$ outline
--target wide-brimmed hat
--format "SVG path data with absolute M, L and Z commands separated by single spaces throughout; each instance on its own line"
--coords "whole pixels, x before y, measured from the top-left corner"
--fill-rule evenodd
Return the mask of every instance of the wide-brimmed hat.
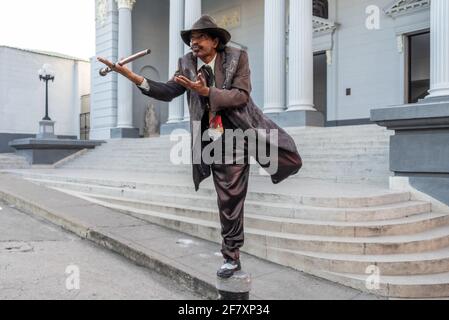
M 231 39 L 231 34 L 226 30 L 218 26 L 215 21 L 211 16 L 207 15 L 202 15 L 200 19 L 194 23 L 190 30 L 185 30 L 181 31 L 181 36 L 184 42 L 188 46 L 190 46 L 190 41 L 192 31 L 204 31 L 211 35 L 219 38 L 222 45 L 226 45 Z

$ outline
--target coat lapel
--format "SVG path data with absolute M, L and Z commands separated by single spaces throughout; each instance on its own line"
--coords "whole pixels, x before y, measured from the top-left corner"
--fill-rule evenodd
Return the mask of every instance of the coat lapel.
M 215 77 L 215 86 L 220 89 L 223 88 L 225 71 L 224 73 L 224 56 L 225 52 L 224 51 L 217 53 L 217 56 L 215 64 L 215 71 L 214 69 Z
M 190 53 L 188 55 L 187 63 L 185 67 L 185 73 L 184 75 L 192 81 L 196 81 L 197 77 L 197 59 L 192 55 L 194 54 Z

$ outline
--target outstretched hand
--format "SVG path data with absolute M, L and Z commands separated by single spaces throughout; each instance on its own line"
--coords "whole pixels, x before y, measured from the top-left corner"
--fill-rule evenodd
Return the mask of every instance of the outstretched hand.
M 107 66 L 112 70 L 124 76 L 126 76 L 130 74 L 131 72 L 132 71 L 125 66 L 120 66 L 120 65 L 116 63 L 112 63 L 112 62 L 106 59 L 101 57 L 97 57 L 97 60 L 101 62 Z
M 187 89 L 190 90 L 197 92 L 199 95 L 204 96 L 209 96 L 210 90 L 206 83 L 206 81 L 204 77 L 200 72 L 198 75 L 198 80 L 194 82 L 190 80 L 186 77 L 181 75 L 182 76 L 177 76 L 174 78 L 175 82 L 181 85 Z
M 143 77 L 136 74 L 129 69 L 125 66 L 122 66 L 118 64 L 115 64 L 106 59 L 101 57 L 97 57 L 97 60 L 109 67 L 112 70 L 122 75 L 127 78 L 131 81 L 135 83 L 136 85 L 140 85 L 143 83 L 144 79 Z

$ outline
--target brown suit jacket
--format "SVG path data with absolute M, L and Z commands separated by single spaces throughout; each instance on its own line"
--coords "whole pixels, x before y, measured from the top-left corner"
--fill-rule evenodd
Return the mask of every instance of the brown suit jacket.
M 256 106 L 251 97 L 251 75 L 248 56 L 247 52 L 236 48 L 227 47 L 224 51 L 218 53 L 215 64 L 215 88 L 210 88 L 209 102 L 211 110 L 225 115 L 234 126 L 243 130 L 253 129 L 278 130 L 278 141 L 271 141 L 268 143 L 273 144 L 281 149 L 298 154 L 296 146 L 293 140 L 285 131 L 264 115 L 260 108 Z M 166 83 L 157 82 L 147 79 L 151 90 L 140 89 L 142 93 L 155 99 L 168 102 L 185 93 L 186 89 L 175 82 L 174 77 Z M 191 131 L 195 133 L 193 123 L 201 123 L 206 109 L 206 99 L 195 92 L 187 90 L 187 98 L 190 114 Z M 197 81 L 197 59 L 191 52 L 179 59 L 178 68 L 175 75 L 183 75 L 193 81 Z M 210 166 L 203 164 L 193 164 L 193 179 L 197 191 L 201 182 L 211 175 Z M 197 137 L 193 133 L 191 144 L 193 150 L 203 149 L 205 145 L 201 142 L 201 137 Z M 201 128 L 201 133 L 207 128 Z

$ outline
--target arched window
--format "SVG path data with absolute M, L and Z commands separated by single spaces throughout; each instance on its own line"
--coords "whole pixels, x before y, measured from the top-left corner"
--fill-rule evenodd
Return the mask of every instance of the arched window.
M 313 14 L 314 16 L 326 19 L 329 17 L 328 0 L 313 0 Z

